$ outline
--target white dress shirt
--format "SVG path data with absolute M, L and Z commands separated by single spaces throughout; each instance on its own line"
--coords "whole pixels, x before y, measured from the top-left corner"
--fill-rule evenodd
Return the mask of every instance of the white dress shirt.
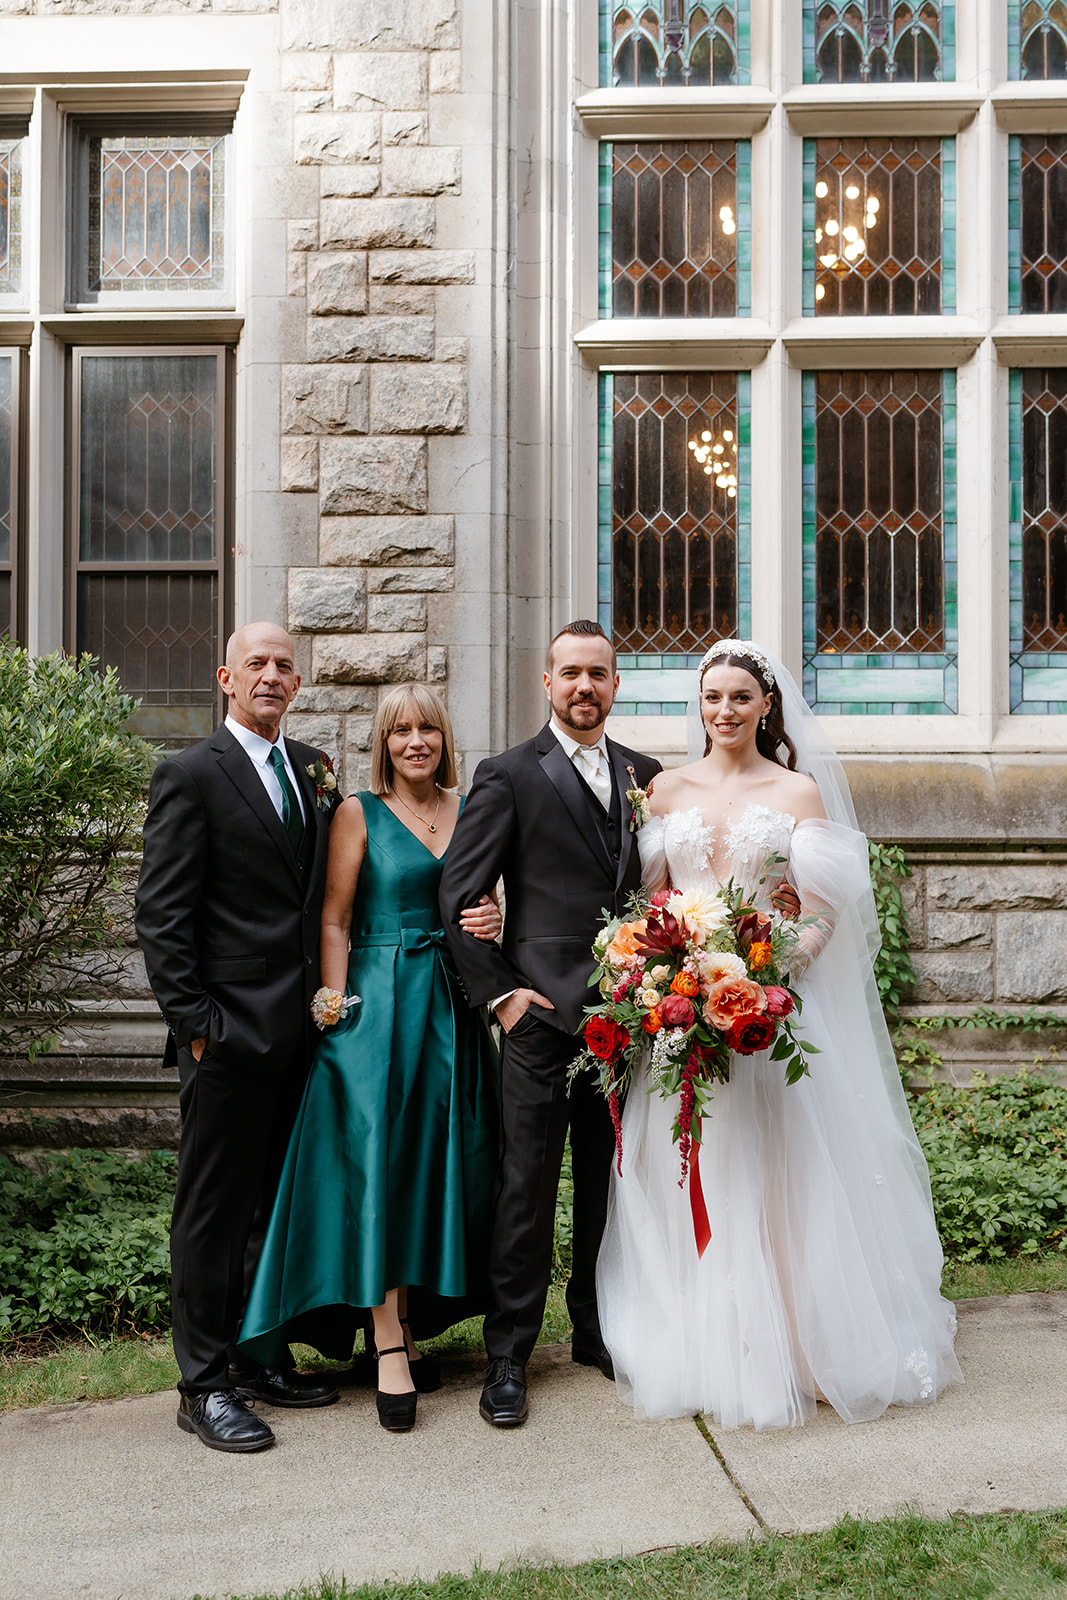
M 251 760 L 279 818 L 283 819 L 283 796 L 280 782 L 270 762 L 271 751 L 276 747 L 266 739 L 236 721 L 230 714 L 225 717 L 225 725 L 237 740 Z M 279 734 L 277 743 L 305 825 L 307 820 L 300 785 L 283 736 Z
M 550 721 L 550 728 L 574 767 L 596 796 L 606 812 L 610 809 L 612 788 L 610 764 L 603 731 L 596 743 L 589 745 L 583 744 L 558 725 L 553 717 Z

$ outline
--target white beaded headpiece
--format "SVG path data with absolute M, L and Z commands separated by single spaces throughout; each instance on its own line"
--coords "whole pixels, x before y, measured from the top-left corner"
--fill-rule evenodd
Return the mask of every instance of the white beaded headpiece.
M 752 641 L 733 639 L 716 641 L 703 656 L 700 667 L 701 680 L 705 670 L 712 661 L 727 656 L 744 656 L 756 662 L 768 687 L 773 688 L 775 681 L 774 675 L 766 656 Z

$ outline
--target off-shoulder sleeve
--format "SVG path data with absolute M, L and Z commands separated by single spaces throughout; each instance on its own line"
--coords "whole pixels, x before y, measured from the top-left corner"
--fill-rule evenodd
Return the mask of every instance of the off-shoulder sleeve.
M 866 924 L 870 889 L 867 842 L 863 833 L 823 819 L 809 819 L 798 825 L 792 834 L 789 875 L 796 887 L 801 903 L 801 916 L 816 919 L 800 930 L 796 958 L 790 965 L 791 976 L 798 977 L 821 952 L 832 935 L 842 912 L 852 904 L 860 910 L 862 921 Z
M 640 829 L 637 836 L 642 867 L 642 886 L 652 894 L 668 886 L 668 871 L 665 849 L 665 819 L 652 815 Z

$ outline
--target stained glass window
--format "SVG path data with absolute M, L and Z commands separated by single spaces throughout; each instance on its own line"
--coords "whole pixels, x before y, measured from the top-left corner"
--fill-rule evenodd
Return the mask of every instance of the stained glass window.
M 220 357 L 215 354 L 81 354 L 78 370 L 80 498 L 77 534 L 77 646 L 116 668 L 126 690 L 143 698 L 137 726 L 144 732 L 177 745 L 211 732 L 216 696 L 214 677 L 220 638 Z
M 1013 136 L 1009 143 L 1009 311 L 1025 313 L 1054 313 L 1067 311 L 1067 135 L 1038 135 Z
M 739 254 L 744 258 L 746 288 L 748 283 L 749 143 L 703 141 L 604 145 L 602 158 L 611 163 L 610 253 L 611 273 L 606 309 L 621 317 L 733 316 L 738 313 Z
M 107 291 L 150 292 L 216 289 L 224 284 L 224 137 L 155 134 L 89 139 L 88 290 L 92 295 Z
M 869 138 L 805 140 L 805 310 L 822 316 L 933 315 L 954 309 L 955 277 L 955 145 L 951 138 Z
M 0 635 L 12 633 L 14 618 L 14 566 L 15 544 L 14 509 L 15 371 L 16 354 L 10 352 L 0 352 Z
M 936 371 L 846 371 L 805 375 L 805 688 L 811 703 L 822 712 L 950 711 L 955 709 L 955 374 Z
M 1067 78 L 1067 0 L 1008 0 L 1009 76 L 1014 79 L 1045 80 Z
M 1009 604 L 1011 711 L 1019 713 L 1067 713 L 1067 368 L 1034 368 L 1010 373 L 1010 581 Z
M 804 0 L 804 81 L 830 83 L 913 83 L 951 80 L 954 76 L 954 0 Z
M 684 711 L 690 668 L 711 640 L 750 627 L 748 373 L 608 374 L 601 379 L 600 570 L 601 619 L 620 652 L 620 710 L 647 712 Z
M 21 160 L 22 140 L 0 138 L 0 295 L 17 294 L 21 285 Z
M 601 0 L 601 82 L 605 87 L 636 88 L 698 88 L 749 83 L 749 0 L 624 0 Z

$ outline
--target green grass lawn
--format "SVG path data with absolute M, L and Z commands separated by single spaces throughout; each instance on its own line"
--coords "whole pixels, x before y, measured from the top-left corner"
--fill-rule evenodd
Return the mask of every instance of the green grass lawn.
M 1067 1510 L 931 1520 L 907 1514 L 873 1524 L 846 1518 L 824 1533 L 754 1540 L 738 1544 L 715 1543 L 633 1557 L 601 1560 L 574 1567 L 519 1567 L 464 1576 L 447 1575 L 427 1583 L 352 1585 L 329 1580 L 279 1596 L 249 1595 L 242 1600 L 610 1600 L 821 1600 L 1046 1600 L 1067 1595 Z

